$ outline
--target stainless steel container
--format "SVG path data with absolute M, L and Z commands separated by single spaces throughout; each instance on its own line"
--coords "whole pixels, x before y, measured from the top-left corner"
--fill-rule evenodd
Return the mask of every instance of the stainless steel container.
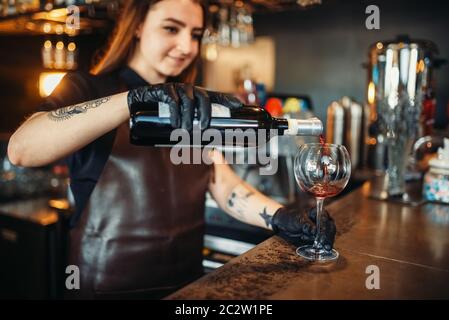
M 362 162 L 362 148 L 364 140 L 363 119 L 363 110 L 362 106 L 350 98 L 346 96 L 339 99 L 341 100 L 331 102 L 327 109 L 326 140 L 329 143 L 345 145 L 351 157 L 351 163 L 353 168 L 359 168 Z
M 405 190 L 405 174 L 414 142 L 429 131 L 433 119 L 429 119 L 429 112 L 423 108 L 428 93 L 432 91 L 432 70 L 435 56 L 438 52 L 435 44 L 429 41 L 421 40 L 412 40 L 405 36 L 402 36 L 393 41 L 386 41 L 374 43 L 369 50 L 367 101 L 370 111 L 370 135 L 368 139 L 370 150 L 369 158 L 375 158 L 373 162 L 378 172 L 386 172 L 385 192 L 377 192 L 387 197 L 400 197 L 407 198 Z

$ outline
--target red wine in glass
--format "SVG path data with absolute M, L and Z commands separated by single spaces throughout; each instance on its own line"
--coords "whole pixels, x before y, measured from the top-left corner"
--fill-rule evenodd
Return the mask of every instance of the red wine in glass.
M 327 182 L 328 183 L 323 183 L 317 184 L 311 187 L 308 191 L 308 192 L 316 197 L 324 198 L 331 197 L 332 197 L 340 193 L 345 187 L 346 183 L 337 183 L 331 184 Z M 328 180 L 328 176 L 323 179 Z M 325 171 L 325 175 L 327 174 Z

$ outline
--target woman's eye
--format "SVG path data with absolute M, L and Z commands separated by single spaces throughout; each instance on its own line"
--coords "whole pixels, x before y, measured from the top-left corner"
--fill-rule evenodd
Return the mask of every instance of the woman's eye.
M 197 41 L 200 41 L 202 38 L 202 34 L 192 34 L 192 38 Z
M 168 32 L 173 34 L 177 33 L 178 29 L 176 27 L 166 26 L 163 28 Z

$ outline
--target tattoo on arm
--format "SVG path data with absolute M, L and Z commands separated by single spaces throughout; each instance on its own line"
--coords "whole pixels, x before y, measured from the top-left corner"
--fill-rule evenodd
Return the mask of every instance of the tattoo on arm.
M 96 108 L 110 100 L 110 96 L 86 102 L 81 104 L 65 107 L 49 112 L 48 115 L 49 119 L 53 121 L 58 121 L 56 122 L 67 120 L 71 118 L 77 114 L 86 113 L 88 109 Z
M 241 183 L 234 187 L 226 199 L 224 206 L 227 213 L 233 217 L 243 222 L 267 229 L 273 229 L 273 215 L 280 206 L 278 203 L 268 198 L 262 194 L 254 190 L 249 186 L 244 183 Z
M 238 219 L 244 220 L 244 213 L 247 209 L 247 200 L 250 196 L 254 194 L 254 192 L 250 191 L 247 192 L 243 194 L 239 191 L 241 190 L 234 190 L 229 197 L 227 201 L 227 207 L 235 214 Z
M 237 195 L 237 193 L 236 192 L 232 192 L 231 195 L 228 200 L 228 205 L 230 208 L 234 207 L 237 203 L 239 201 L 246 199 L 254 193 L 251 191 L 249 191 L 246 195 L 242 196 Z
M 268 208 L 266 207 L 264 208 L 262 213 L 259 213 L 259 214 L 263 220 L 264 220 L 267 227 L 273 226 L 272 225 L 272 216 L 268 214 L 266 210 Z

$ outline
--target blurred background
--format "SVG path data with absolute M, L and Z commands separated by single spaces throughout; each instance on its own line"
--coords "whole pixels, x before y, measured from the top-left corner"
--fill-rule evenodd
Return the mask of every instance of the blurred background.
M 367 73 L 363 66 L 368 60 L 368 47 L 377 41 L 392 40 L 398 35 L 406 34 L 415 39 L 424 39 L 432 41 L 438 46 L 441 57 L 448 57 L 449 45 L 445 39 L 445 32 L 448 28 L 447 5 L 443 0 L 422 1 L 418 0 L 373 1 L 341 0 L 329 0 L 303 6 L 294 1 L 222 1 L 224 9 L 241 2 L 243 7 L 252 4 L 248 10 L 252 13 L 249 19 L 254 34 L 237 40 L 220 41 L 215 51 L 210 49 L 204 55 L 203 85 L 227 91 L 237 91 L 237 86 L 234 80 L 238 73 L 243 77 L 252 77 L 255 81 L 265 84 L 267 91 L 294 95 L 307 94 L 314 103 L 316 116 L 326 121 L 326 108 L 330 102 L 346 95 L 362 102 L 366 99 Z M 70 69 L 89 69 L 94 54 L 105 42 L 112 28 L 120 1 L 9 1 L 2 0 L 0 14 L 0 93 L 2 100 L 0 113 L 0 132 L 12 132 L 26 115 L 32 113 L 41 100 L 39 81 L 41 74 L 46 71 L 65 70 L 67 66 L 59 65 L 50 69 L 43 61 L 45 42 L 50 41 L 54 50 L 61 41 L 64 51 L 75 50 L 76 65 Z M 436 115 L 437 125 L 443 128 L 447 123 L 447 112 L 449 77 L 447 69 L 435 72 L 437 106 Z M 70 4 L 76 4 L 80 7 L 81 29 L 70 31 L 65 26 L 67 15 L 44 10 L 53 7 L 66 7 Z M 365 21 L 368 16 L 364 11 L 368 5 L 377 5 L 380 10 L 380 30 L 366 30 Z M 213 26 L 218 30 L 221 7 L 212 6 Z M 230 20 L 230 9 L 223 16 Z M 230 68 L 223 68 L 229 61 L 233 62 Z

